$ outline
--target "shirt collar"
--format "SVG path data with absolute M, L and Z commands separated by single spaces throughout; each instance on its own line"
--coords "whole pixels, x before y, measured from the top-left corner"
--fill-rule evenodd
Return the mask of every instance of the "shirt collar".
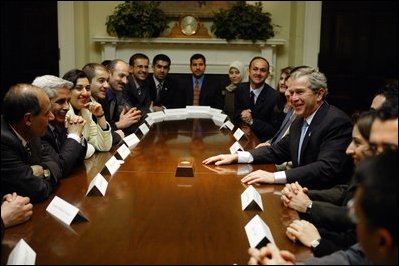
M 23 146 L 25 147 L 27 143 L 27 139 L 26 141 L 14 128 L 10 125 L 11 128 L 15 133 L 22 143 Z

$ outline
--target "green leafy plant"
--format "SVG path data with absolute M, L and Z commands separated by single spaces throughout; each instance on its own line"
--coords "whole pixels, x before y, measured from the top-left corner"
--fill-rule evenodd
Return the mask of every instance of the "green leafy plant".
M 159 1 L 126 1 L 116 7 L 113 14 L 107 17 L 106 23 L 107 31 L 110 35 L 116 34 L 119 38 L 124 37 L 133 37 L 146 38 L 157 37 L 168 27 L 167 16 L 159 7 Z
M 274 26 L 281 27 L 271 23 L 271 14 L 267 12 L 263 12 L 263 7 L 261 2 L 256 2 L 255 5 L 250 5 L 243 1 L 239 1 L 228 10 L 220 10 L 214 13 L 213 23 L 210 30 L 215 34 L 216 37 L 225 39 L 229 41 L 236 39 L 252 40 L 255 44 L 256 40 L 261 40 L 265 41 L 275 35 Z

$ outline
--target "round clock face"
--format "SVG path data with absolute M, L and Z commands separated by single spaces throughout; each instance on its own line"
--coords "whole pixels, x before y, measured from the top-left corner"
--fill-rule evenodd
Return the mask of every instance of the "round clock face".
M 181 32 L 186 35 L 192 35 L 196 33 L 198 29 L 199 24 L 197 18 L 193 17 L 195 16 L 187 15 L 189 16 L 185 16 L 181 19 L 180 24 Z

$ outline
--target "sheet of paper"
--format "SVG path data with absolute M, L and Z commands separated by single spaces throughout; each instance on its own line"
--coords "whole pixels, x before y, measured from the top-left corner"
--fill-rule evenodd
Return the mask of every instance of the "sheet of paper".
M 92 190 L 92 189 L 97 188 L 100 193 L 104 196 L 108 185 L 108 181 L 100 174 L 102 173 L 98 173 L 93 179 L 90 183 L 88 189 L 86 193 L 86 197 Z
M 149 132 L 149 129 L 146 123 L 142 123 L 139 127 L 139 128 L 144 136 Z
M 134 148 L 140 141 L 136 134 L 133 133 L 129 135 L 124 138 L 123 140 L 129 148 Z
M 272 243 L 275 244 L 274 240 L 269 227 L 266 224 L 260 217 L 261 216 L 257 215 L 252 219 L 245 225 L 245 229 L 250 246 L 250 247 L 254 248 L 258 246 L 258 244 L 262 242 L 265 238 Z
M 237 128 L 237 129 L 234 133 L 233 135 L 236 140 L 238 141 L 246 134 L 239 128 Z
M 126 159 L 127 156 L 131 153 L 130 149 L 125 145 L 127 144 L 122 144 L 117 150 L 117 152 L 121 157 L 123 160 Z
M 242 147 L 238 141 L 236 141 L 229 149 L 231 154 L 234 154 L 238 152 L 236 151 L 244 151 L 243 147 Z
M 262 211 L 264 210 L 262 201 L 261 196 L 251 184 L 241 195 L 242 210 L 244 211 L 244 210 L 248 208 L 249 205 L 253 202 L 258 206 L 259 206 Z
M 25 239 L 21 239 L 12 250 L 8 258 L 7 265 L 35 265 L 36 253 L 24 240 Z
M 120 164 L 119 160 L 116 159 L 115 156 L 112 156 L 105 164 L 105 165 L 112 176 L 116 171 L 117 171 L 120 166 Z
M 55 196 L 46 209 L 46 211 L 47 211 L 59 219 L 63 222 L 68 225 L 70 225 L 73 220 L 79 212 L 79 209 L 62 199 L 57 196 Z

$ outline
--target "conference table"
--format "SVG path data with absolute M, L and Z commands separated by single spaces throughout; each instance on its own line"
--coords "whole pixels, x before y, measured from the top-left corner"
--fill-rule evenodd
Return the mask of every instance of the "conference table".
M 240 183 L 241 178 L 252 171 L 260 169 L 275 171 L 275 165 L 257 164 L 235 164 L 223 166 L 205 165 L 201 162 L 210 156 L 229 152 L 229 147 L 236 141 L 231 130 L 217 126 L 211 119 L 190 118 L 185 120 L 167 121 L 152 124 L 148 133 L 144 135 L 137 132 L 140 142 L 134 147 L 116 172 L 111 175 L 103 165 L 114 155 L 118 147 L 113 147 L 110 152 L 97 152 L 70 176 L 62 180 L 53 194 L 45 201 L 34 205 L 32 218 L 26 223 L 6 229 L 5 236 L 2 242 L 1 261 L 5 265 L 12 249 L 22 237 L 36 253 L 36 264 L 247 264 L 249 243 L 244 227 L 254 216 L 259 215 L 268 226 L 278 247 L 293 252 L 299 261 L 312 256 L 310 249 L 299 243 L 294 243 L 285 236 L 286 226 L 298 216 L 296 212 L 283 206 L 280 199 L 281 185 L 260 185 L 255 187 L 261 196 L 264 210 L 252 209 L 242 211 L 241 195 L 248 186 Z M 69 225 L 63 223 L 53 215 L 45 210 L 56 195 L 78 208 L 87 220 L 73 222 Z M 86 195 L 90 182 L 99 173 L 109 182 L 105 195 L 95 194 Z M 176 177 L 176 167 L 183 159 L 193 162 L 193 177 L 186 176 Z M 245 130 L 246 134 L 239 142 L 245 150 L 253 148 L 260 142 L 249 130 Z

